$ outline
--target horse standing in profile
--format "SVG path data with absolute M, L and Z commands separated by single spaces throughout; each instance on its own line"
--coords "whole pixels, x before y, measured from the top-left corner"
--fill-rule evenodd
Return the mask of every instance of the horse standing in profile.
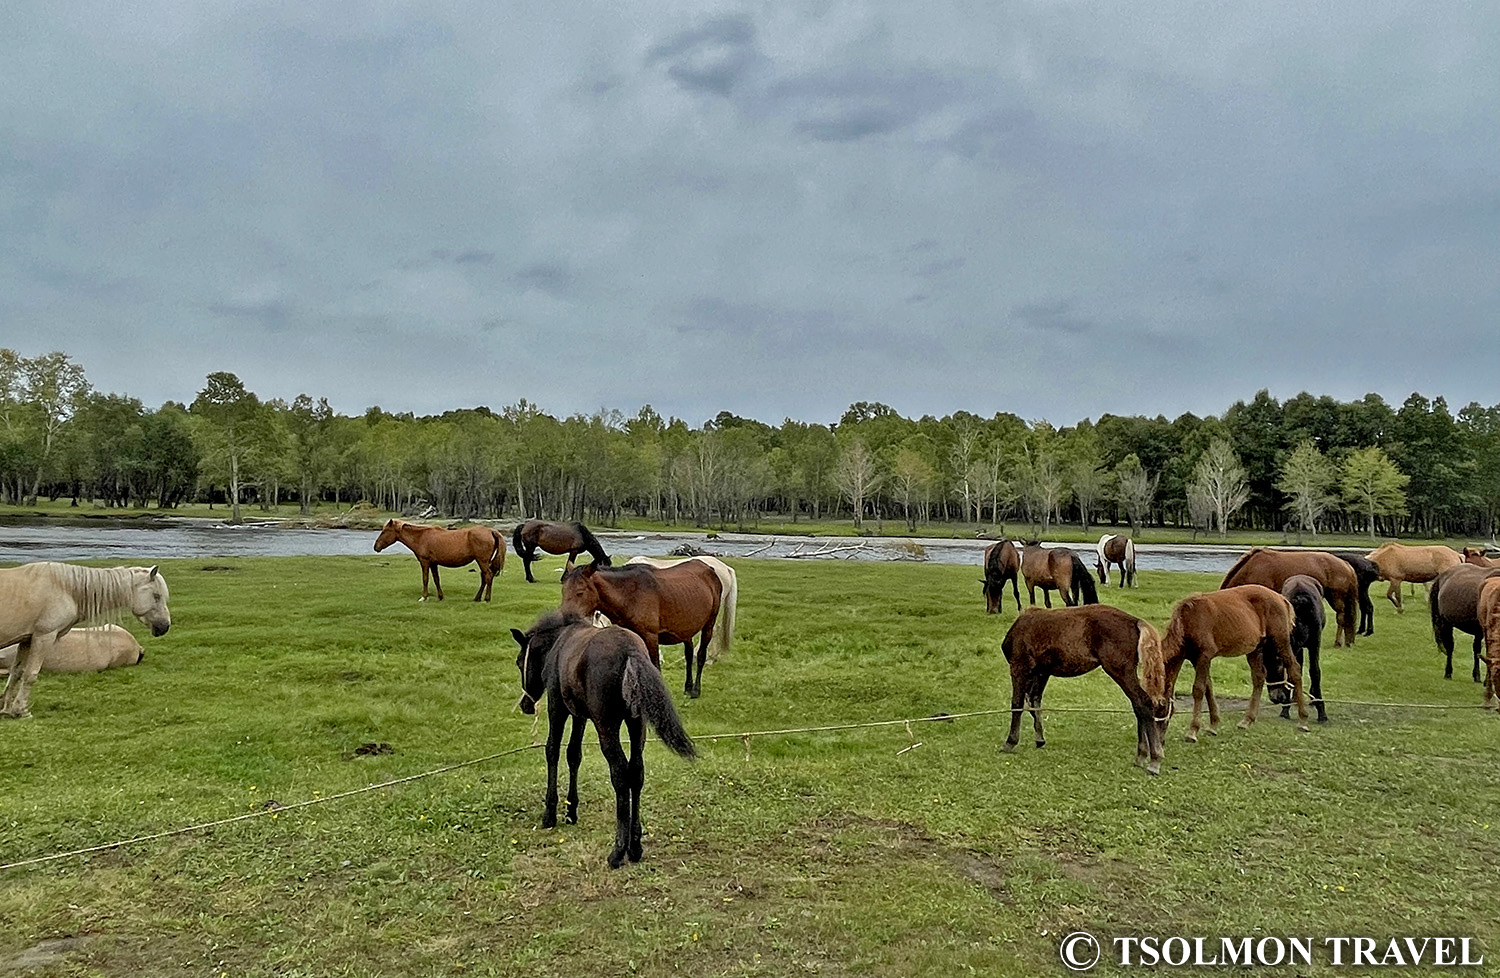
M 660 570 L 639 564 L 615 568 L 600 568 L 596 563 L 577 567 L 563 574 L 561 612 L 583 618 L 600 611 L 612 622 L 633 631 L 643 639 L 652 663 L 659 666 L 659 644 L 684 644 L 686 671 L 684 691 L 694 699 L 701 695 L 701 676 L 722 599 L 722 586 L 714 569 L 699 561 L 687 561 Z M 699 639 L 695 673 L 692 639 L 697 634 Z
M 1435 640 L 1446 658 L 1445 679 L 1451 679 L 1455 628 L 1473 636 L 1473 681 L 1481 682 L 1480 663 L 1484 631 L 1479 614 L 1479 598 L 1481 589 L 1489 579 L 1500 576 L 1500 569 L 1488 569 L 1465 563 L 1461 563 L 1440 573 L 1432 582 L 1429 591 L 1429 605 L 1432 628 Z
M 520 649 L 517 658 L 523 693 L 518 706 L 531 716 L 544 692 L 548 699 L 547 786 L 542 828 L 556 827 L 558 802 L 557 769 L 564 726 L 571 715 L 573 722 L 567 757 L 570 776 L 565 821 L 576 824 L 578 806 L 577 777 L 585 725 L 592 720 L 608 767 L 616 799 L 617 836 L 607 864 L 618 869 L 627 858 L 634 863 L 642 859 L 640 800 L 644 779 L 644 725 L 649 722 L 669 749 L 690 760 L 696 756 L 694 744 L 683 728 L 660 673 L 648 658 L 642 638 L 619 627 L 597 628 L 584 619 L 554 611 L 543 613 L 526 633 L 511 629 Z M 631 740 L 628 760 L 622 748 L 619 731 L 623 722 Z
M 729 652 L 733 641 L 737 610 L 738 587 L 736 570 L 721 559 L 710 556 L 697 556 L 685 558 L 661 558 L 645 556 L 636 556 L 627 561 L 627 566 L 641 564 L 658 569 L 669 568 L 690 560 L 700 562 L 712 568 L 720 580 L 721 590 L 720 614 L 708 648 L 708 661 L 713 662 Z
M 1050 608 L 1050 590 L 1058 590 L 1066 606 L 1098 603 L 1098 596 L 1092 577 L 1076 553 L 1065 547 L 1043 548 L 1038 541 L 1033 540 L 1026 543 L 1021 555 L 1021 572 L 1027 581 L 1030 603 L 1034 606 L 1036 589 L 1042 588 L 1045 605 Z
M 422 601 L 427 601 L 429 571 L 440 602 L 444 598 L 437 567 L 460 567 L 472 562 L 478 562 L 481 581 L 473 601 L 490 601 L 494 575 L 502 573 L 505 560 L 505 545 L 502 534 L 488 527 L 476 526 L 451 530 L 433 526 L 424 526 L 393 519 L 388 521 L 374 544 L 374 550 L 379 553 L 396 541 L 406 545 L 418 559 L 422 569 L 423 583 Z
M 1108 569 L 1111 563 L 1120 567 L 1120 587 L 1135 587 L 1136 563 L 1136 550 L 1132 537 L 1116 534 L 1104 534 L 1096 545 L 1096 567 L 1101 585 L 1108 585 Z
M 1258 584 L 1279 592 L 1288 578 L 1300 574 L 1310 576 L 1322 586 L 1325 599 L 1335 612 L 1336 626 L 1334 646 L 1354 646 L 1358 605 L 1358 582 L 1354 569 L 1346 562 L 1330 553 L 1319 551 L 1287 551 L 1255 547 L 1242 556 L 1231 568 L 1220 585 L 1221 589 L 1248 584 Z
M 1253 683 L 1251 701 L 1238 728 L 1245 729 L 1257 719 L 1262 689 L 1269 683 L 1271 702 L 1279 704 L 1295 701 L 1299 714 L 1299 729 L 1306 731 L 1308 714 L 1301 679 L 1301 671 L 1290 646 L 1294 615 L 1291 603 L 1279 593 L 1261 585 L 1251 584 L 1187 596 L 1175 605 L 1162 642 L 1168 688 L 1175 698 L 1175 682 L 1184 662 L 1192 662 L 1195 671 L 1192 720 L 1185 740 L 1196 743 L 1200 727 L 1201 709 L 1206 698 L 1210 716 L 1209 734 L 1218 735 L 1219 713 L 1209 670 L 1213 659 L 1230 656 L 1246 656 Z
M 1159 774 L 1163 755 L 1163 729 L 1171 708 L 1160 638 L 1154 626 L 1117 608 L 1097 605 L 1049 610 L 1029 608 L 1021 612 L 1002 641 L 1002 650 L 1010 665 L 1012 696 L 1011 728 L 1003 750 L 1013 751 L 1018 741 L 1023 711 L 1031 709 L 1037 748 L 1045 744 L 1040 711 L 1042 695 L 1049 677 L 1077 677 L 1101 666 L 1129 698 L 1137 720 L 1138 741 L 1136 763 L 1153 775 Z
M 96 568 L 53 562 L 40 562 L 0 570 L 0 647 L 18 644 L 16 656 L 0 700 L 0 717 L 27 718 L 31 691 L 44 661 L 52 655 L 56 642 L 78 625 L 126 608 L 160 637 L 171 627 L 167 584 L 155 567 Z
M 1450 547 L 1438 545 L 1411 546 L 1390 542 L 1364 555 L 1376 564 L 1381 578 L 1390 582 L 1386 596 L 1400 613 L 1404 613 L 1401 589 L 1401 583 L 1430 583 L 1443 571 L 1462 562 L 1463 556 Z
M 984 575 L 981 579 L 987 614 L 995 614 L 1003 610 L 1003 597 L 1004 585 L 1008 581 L 1011 586 L 1017 610 L 1021 609 L 1018 584 L 1021 562 L 1020 556 L 1013 542 L 1009 540 L 1001 540 L 985 548 L 983 563 Z
M 578 555 L 588 551 L 597 566 L 611 567 L 611 560 L 596 537 L 581 523 L 561 523 L 532 519 L 518 524 L 513 532 L 512 539 L 513 548 L 522 561 L 527 582 L 536 583 L 529 567 L 538 559 L 538 550 L 553 554 L 568 554 L 564 572 L 571 570 Z

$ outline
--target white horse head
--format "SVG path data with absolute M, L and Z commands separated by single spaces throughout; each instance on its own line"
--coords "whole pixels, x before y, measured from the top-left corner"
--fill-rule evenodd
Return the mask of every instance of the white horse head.
M 153 636 L 159 637 L 167 632 L 172 622 L 167 604 L 169 592 L 167 584 L 155 565 L 149 568 L 131 568 L 132 586 L 130 605 L 133 614 L 151 628 Z

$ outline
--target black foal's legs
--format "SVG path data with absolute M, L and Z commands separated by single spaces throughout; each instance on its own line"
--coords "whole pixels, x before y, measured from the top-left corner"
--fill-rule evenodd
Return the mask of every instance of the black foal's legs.
M 574 717 L 567 757 L 569 768 L 569 786 L 565 818 L 568 824 L 576 824 L 578 807 L 577 776 L 582 754 L 582 741 L 587 721 L 582 716 Z
M 610 776 L 616 799 L 616 815 L 617 821 L 615 845 L 608 858 L 610 868 L 619 868 L 627 857 L 631 836 L 631 799 L 629 765 L 619 739 L 619 721 L 615 720 L 613 725 L 595 723 L 601 750 L 610 768 Z
M 630 840 L 626 855 L 633 862 L 639 862 L 642 857 L 642 830 L 640 812 L 640 798 L 643 786 L 644 774 L 643 748 L 644 742 L 644 723 L 638 718 L 630 718 L 627 722 L 631 745 L 630 758 L 627 772 L 630 789 Z
M 545 749 L 547 769 L 547 783 L 544 814 L 541 824 L 542 829 L 556 827 L 558 798 L 557 781 L 557 769 L 564 726 L 569 715 L 561 701 L 561 697 L 549 691 L 548 702 L 548 733 Z

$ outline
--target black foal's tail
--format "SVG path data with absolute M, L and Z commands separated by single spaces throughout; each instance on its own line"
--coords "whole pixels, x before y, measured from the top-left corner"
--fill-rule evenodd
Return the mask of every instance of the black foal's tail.
M 644 654 L 630 654 L 623 676 L 621 691 L 627 705 L 633 712 L 643 716 L 655 730 L 667 747 L 681 756 L 691 759 L 696 758 L 696 750 L 692 740 L 683 727 L 674 707 L 668 690 L 660 674 Z
M 581 523 L 575 523 L 574 526 L 583 541 L 585 548 L 591 555 L 596 565 L 604 567 L 611 567 L 611 560 L 599 541 L 586 526 Z
M 1080 557 L 1076 553 L 1072 553 L 1072 574 L 1075 585 L 1082 593 L 1082 604 L 1098 604 L 1098 596 L 1095 584 L 1093 579 Z

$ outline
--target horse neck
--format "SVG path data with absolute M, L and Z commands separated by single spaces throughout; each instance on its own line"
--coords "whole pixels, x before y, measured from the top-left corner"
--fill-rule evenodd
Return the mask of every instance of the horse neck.
M 78 610 L 79 621 L 96 620 L 117 609 L 130 607 L 133 603 L 134 586 L 132 569 L 126 567 L 96 568 L 60 563 L 53 566 L 53 581 L 72 597 Z
M 402 523 L 397 526 L 397 539 L 415 553 L 418 545 L 426 538 L 432 527 L 417 526 Z

